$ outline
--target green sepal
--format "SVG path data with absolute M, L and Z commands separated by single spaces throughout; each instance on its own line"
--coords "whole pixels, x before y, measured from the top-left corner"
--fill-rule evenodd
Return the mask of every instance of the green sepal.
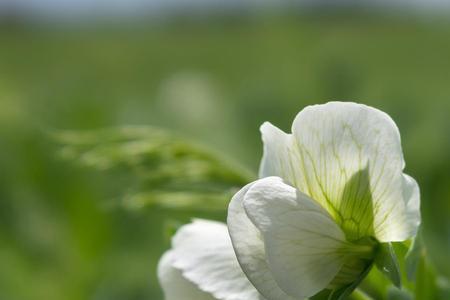
M 342 300 L 347 299 L 347 297 L 351 295 L 364 279 L 367 276 L 371 269 L 373 264 L 371 262 L 365 269 L 354 282 L 348 285 L 333 292 L 330 296 L 328 300 Z
M 336 289 L 333 290 L 327 289 L 314 296 L 309 298 L 311 300 L 343 300 L 348 298 L 354 291 L 368 274 L 369 273 L 371 269 L 373 264 L 371 262 L 364 270 L 354 282 L 343 287 Z
M 378 245 L 377 253 L 375 259 L 375 264 L 382 274 L 383 273 L 396 287 L 401 288 L 401 276 L 399 264 L 396 254 L 391 243 L 383 243 Z

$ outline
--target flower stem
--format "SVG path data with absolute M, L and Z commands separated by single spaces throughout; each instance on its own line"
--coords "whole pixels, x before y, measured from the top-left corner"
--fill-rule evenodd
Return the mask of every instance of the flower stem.
M 373 298 L 368 295 L 363 291 L 359 288 L 357 288 L 352 294 L 352 298 L 355 300 L 373 300 Z

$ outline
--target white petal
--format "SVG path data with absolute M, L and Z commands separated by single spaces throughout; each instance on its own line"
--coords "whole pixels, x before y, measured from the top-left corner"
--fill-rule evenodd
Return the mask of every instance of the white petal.
M 401 241 L 411 237 L 410 233 L 415 230 L 407 220 L 408 216 L 405 199 L 403 199 L 403 170 L 404 164 L 398 128 L 388 115 L 371 107 L 353 103 L 331 102 L 324 105 L 309 106 L 299 113 L 295 119 L 292 130 L 295 138 L 305 180 L 296 184 L 300 189 L 322 204 L 340 223 L 349 239 L 355 240 L 364 236 L 373 235 L 383 242 L 390 241 Z
M 165 296 L 165 300 L 215 300 L 217 299 L 211 296 L 211 295 L 200 290 L 196 285 L 184 278 L 180 270 L 179 270 L 172 266 L 174 260 L 173 251 L 167 251 L 162 257 L 159 263 L 158 268 L 158 277 Z
M 253 286 L 249 281 L 242 270 L 236 258 L 231 242 L 226 225 L 222 223 L 203 220 L 195 220 L 193 223 L 186 225 L 179 229 L 172 241 L 172 245 L 174 250 L 174 266 L 183 271 L 183 276 L 193 282 L 202 290 L 211 294 L 216 298 L 222 300 L 260 300 L 264 299 Z
M 227 220 L 228 228 L 239 263 L 249 279 L 262 295 L 269 300 L 293 300 L 295 299 L 286 294 L 278 285 L 272 275 L 267 263 L 264 245 L 260 231 L 255 227 L 246 214 L 243 205 L 243 199 L 248 190 L 253 184 L 253 182 L 241 189 L 231 200 L 228 210 L 228 216 Z
M 279 286 L 288 294 L 300 299 L 311 296 L 326 288 L 339 271 L 347 259 L 347 245 L 344 234 L 328 213 L 316 202 L 296 189 L 286 184 L 279 177 L 268 177 L 255 183 L 244 196 L 244 208 L 251 221 L 259 229 L 263 236 L 269 268 Z
M 417 183 L 413 178 L 408 175 L 404 174 L 403 177 L 403 196 L 406 201 L 407 217 L 407 222 L 409 223 L 409 227 L 412 231 L 407 235 L 414 236 L 418 233 L 417 232 L 418 228 L 421 222 L 420 205 L 420 192 L 419 187 Z
M 291 160 L 297 156 L 291 154 L 294 144 L 292 135 L 284 132 L 270 123 L 266 121 L 260 128 L 261 133 L 264 146 L 263 157 L 261 161 L 259 172 L 259 177 L 262 178 L 270 176 L 278 176 L 289 182 L 295 183 L 296 173 L 302 170 L 297 170 L 295 162 Z

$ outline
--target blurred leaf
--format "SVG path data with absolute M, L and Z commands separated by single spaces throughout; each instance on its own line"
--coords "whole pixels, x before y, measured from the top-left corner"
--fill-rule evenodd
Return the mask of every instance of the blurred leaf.
M 152 191 L 145 192 L 134 194 L 129 194 L 124 200 L 124 204 L 127 208 L 134 209 L 138 209 L 149 206 L 157 206 L 170 209 L 174 209 L 187 210 L 191 209 L 207 211 L 216 210 L 220 211 L 227 208 L 227 204 L 232 197 L 232 193 L 223 192 L 223 193 L 218 192 L 214 193 L 190 192 Z
M 437 295 L 437 288 L 436 284 L 437 278 L 434 270 L 428 262 L 425 256 L 422 256 L 418 264 L 417 273 L 415 283 L 415 299 L 439 299 Z
M 410 245 L 408 242 L 400 243 L 393 243 L 398 256 L 402 272 L 402 278 L 405 285 L 401 292 L 402 292 L 404 297 L 410 296 L 406 299 L 450 299 L 450 286 L 447 278 L 438 275 L 437 271 L 432 263 L 427 251 L 423 236 L 421 229 Z M 388 295 L 400 297 L 400 290 L 392 288 L 389 289 Z M 391 298 L 394 299 L 402 299 L 404 298 Z
M 414 239 L 406 255 L 405 260 L 405 264 L 406 274 L 409 281 L 414 281 L 416 276 L 417 269 L 421 258 L 424 254 L 423 242 L 421 236 L 420 231 Z
M 439 299 L 450 299 L 450 281 L 448 278 L 442 277 L 438 277 L 437 280 L 437 284 L 439 292 Z
M 438 275 L 437 271 L 431 261 L 424 243 L 422 234 L 419 232 L 409 249 L 405 259 L 405 267 L 407 274 L 409 280 L 415 283 L 411 289 L 414 293 L 415 299 L 449 299 L 450 295 L 450 287 L 448 279 Z
M 392 286 L 388 289 L 387 300 L 411 300 L 413 299 L 412 295 L 408 292 L 404 290 L 401 290 Z
M 385 276 L 391 280 L 393 284 L 399 288 L 401 288 L 401 277 L 399 265 L 398 260 L 391 243 L 383 243 L 379 245 L 377 254 L 375 259 L 375 263 L 377 267 Z
M 110 173 L 115 169 L 126 179 L 127 183 L 119 187 L 124 205 L 129 208 L 137 209 L 149 206 L 158 206 L 166 208 L 177 209 L 226 210 L 228 202 L 235 190 L 253 180 L 255 176 L 244 168 L 232 162 L 219 153 L 177 136 L 167 131 L 150 127 L 127 126 L 126 127 L 85 131 L 57 131 L 50 134 L 61 146 L 60 154 L 65 159 L 77 161 L 83 165 L 102 171 Z

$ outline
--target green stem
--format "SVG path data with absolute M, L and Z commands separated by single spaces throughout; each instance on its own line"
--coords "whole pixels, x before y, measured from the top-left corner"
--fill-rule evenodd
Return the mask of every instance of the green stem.
M 352 298 L 355 300 L 373 300 L 373 298 L 368 295 L 363 291 L 359 288 L 357 288 L 352 294 Z

